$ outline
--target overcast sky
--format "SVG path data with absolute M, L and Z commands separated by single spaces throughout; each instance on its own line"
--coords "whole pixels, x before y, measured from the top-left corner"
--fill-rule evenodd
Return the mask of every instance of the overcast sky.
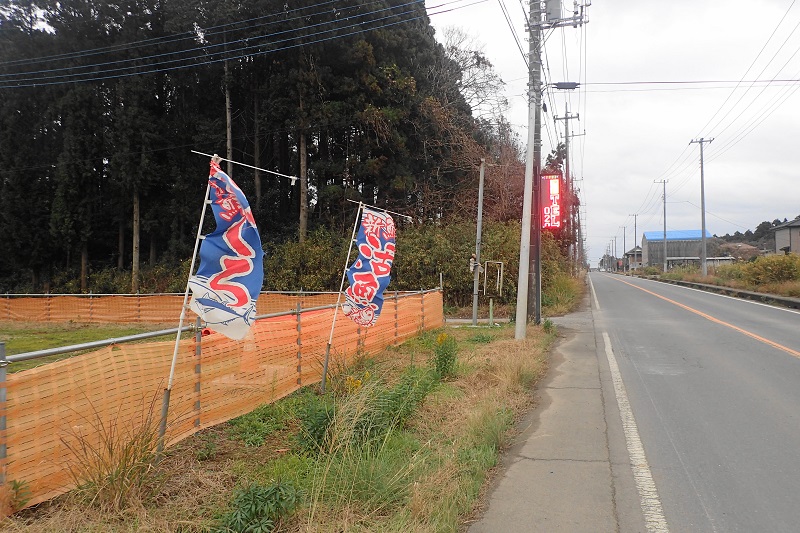
M 545 97 L 549 113 L 543 113 L 543 159 L 564 136 L 564 121 L 553 121 L 554 116 L 563 117 L 567 108 L 581 119 L 570 121 L 571 134 L 586 133 L 571 139 L 572 173 L 581 192 L 588 259 L 594 266 L 616 238 L 617 257 L 634 246 L 634 213 L 636 217 L 636 243 L 640 244 L 642 232 L 663 230 L 662 184 L 653 182 L 667 179 L 667 230 L 701 229 L 700 147 L 690 141 L 702 138 L 715 140 L 704 145 L 706 229 L 717 236 L 755 228 L 761 221 L 796 217 L 800 212 L 800 94 L 800 5 L 791 0 L 673 0 L 666 2 L 635 0 L 594 0 L 588 11 L 588 25 L 547 30 L 543 57 L 545 82 L 580 81 L 581 89 L 575 92 L 551 91 Z M 470 0 L 435 8 L 431 0 L 426 4 L 438 36 L 447 25 L 460 27 L 485 45 L 484 52 L 505 81 L 510 107 L 508 117 L 525 142 L 527 135 L 526 67 L 510 27 L 517 33 L 523 50 L 528 49 L 523 0 L 503 0 L 512 24 L 507 23 L 499 0 L 488 0 L 469 5 Z M 630 82 L 680 82 L 684 83 L 634 83 Z

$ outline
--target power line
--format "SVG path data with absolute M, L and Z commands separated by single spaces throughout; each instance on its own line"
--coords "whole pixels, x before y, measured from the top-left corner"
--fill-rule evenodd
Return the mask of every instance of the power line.
M 102 74 L 91 77 L 86 77 L 76 80 L 65 80 L 19 84 L 10 83 L 0 84 L 0 88 L 16 88 L 52 85 L 121 78 L 139 75 L 166 72 L 181 69 L 190 68 L 249 57 L 256 55 L 264 55 L 314 44 L 330 41 L 402 24 L 426 18 L 421 15 L 392 22 L 389 22 L 368 28 L 363 28 L 333 36 L 292 44 L 268 50 L 253 50 L 254 47 L 247 47 L 237 50 L 237 52 L 246 52 L 237 55 L 218 57 L 214 59 L 202 58 L 197 57 L 195 61 L 189 64 L 131 72 L 116 75 Z M 318 33 L 326 33 L 359 27 L 359 23 L 342 28 L 338 28 Z M 392 18 L 395 15 L 390 15 L 384 19 Z M 218 53 L 213 55 L 223 55 Z M 284 41 L 292 39 L 284 39 Z
M 198 52 L 198 54 L 161 61 L 156 61 L 143 66 L 147 73 L 171 70 L 173 68 L 155 69 L 153 67 L 196 60 L 196 64 L 182 65 L 175 68 L 180 68 L 216 62 L 215 58 L 222 60 L 245 57 L 252 54 L 234 55 L 238 53 L 252 51 L 263 53 L 269 53 L 278 50 L 263 50 L 264 45 L 274 46 L 276 44 L 291 41 L 298 37 L 311 37 L 361 26 L 361 21 L 299 36 L 300 30 L 283 30 L 267 35 L 190 49 L 184 52 Z M 88 81 L 80 78 L 67 80 L 63 78 L 73 78 L 86 75 L 86 73 L 79 72 L 72 74 L 12 79 L 5 82 L 3 87 L 24 85 L 9 85 L 15 82 L 38 82 L 33 85 L 49 85 L 62 82 Z M 101 75 L 90 79 L 103 79 L 136 75 L 142 73 L 142 67 L 135 65 L 104 70 Z M 116 61 L 108 63 L 58 69 L 59 71 L 70 70 L 91 69 L 119 63 L 135 63 L 149 58 L 145 57 Z M 242 46 L 237 48 L 228 49 L 227 46 L 234 46 L 238 43 L 264 40 L 286 34 L 290 35 L 272 42 Z M 381 21 L 402 15 L 414 13 L 413 9 L 364 22 L 369 23 Z M 392 9 L 392 7 L 379 10 L 343 19 L 344 21 L 372 15 Z M 307 26 L 311 28 L 338 23 L 337 20 Z M 37 74 L 37 72 L 25 72 L 17 74 L 7 74 L 0 77 L 17 76 L 27 74 Z M 221 51 L 214 52 L 209 54 L 208 50 L 220 47 L 226 47 Z M 156 58 L 177 53 L 156 54 L 151 58 Z M 403 6 L 418 4 L 422 0 L 414 0 Z M 119 76 L 110 74 L 122 72 Z M 54 82 L 49 80 L 60 80 Z

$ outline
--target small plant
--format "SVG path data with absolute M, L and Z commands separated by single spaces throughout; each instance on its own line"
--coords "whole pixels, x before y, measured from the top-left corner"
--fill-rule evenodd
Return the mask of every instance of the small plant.
M 556 329 L 556 325 L 553 323 L 551 319 L 547 318 L 543 321 L 542 325 L 544 332 L 548 334 L 552 334 L 555 333 Z
M 434 345 L 433 366 L 435 372 L 440 379 L 444 379 L 453 375 L 455 370 L 456 358 L 458 351 L 457 343 L 455 337 L 446 333 L 440 333 L 437 337 Z
M 484 333 L 477 333 L 469 339 L 472 342 L 478 344 L 484 344 L 492 342 L 494 340 L 495 336 L 490 334 Z
M 298 418 L 300 419 L 301 429 L 297 435 L 297 439 L 301 448 L 307 452 L 321 452 L 326 446 L 326 441 L 328 437 L 328 431 L 334 418 L 335 410 L 330 398 L 317 396 L 310 396 L 307 400 L 298 410 Z
M 11 480 L 8 487 L 9 497 L 8 503 L 12 512 L 22 509 L 30 501 L 32 494 L 29 485 L 27 481 Z
M 352 375 L 347 375 L 344 385 L 345 385 L 345 392 L 348 394 L 353 394 L 357 392 L 361 389 L 363 384 L 370 378 L 370 371 L 365 371 L 362 377 L 355 377 Z
M 208 460 L 215 456 L 217 449 L 217 442 L 213 436 L 201 435 L 199 438 L 200 442 L 195 452 L 196 460 L 203 461 Z
M 221 518 L 218 526 L 212 530 L 216 533 L 266 533 L 274 531 L 280 520 L 290 515 L 298 506 L 302 496 L 293 484 L 277 482 L 268 486 L 264 486 L 254 483 L 237 491 L 231 504 L 232 509 Z

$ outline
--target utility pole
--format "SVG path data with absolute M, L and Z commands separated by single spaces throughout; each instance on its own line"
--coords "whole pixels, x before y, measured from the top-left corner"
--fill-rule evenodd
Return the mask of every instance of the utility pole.
M 706 232 L 705 209 L 704 186 L 704 164 L 703 147 L 704 143 L 710 143 L 714 140 L 713 138 L 709 139 L 700 138 L 700 139 L 690 141 L 690 144 L 695 143 L 700 145 L 700 159 L 701 181 L 701 220 L 702 224 L 701 235 L 701 260 L 702 276 L 707 276 L 707 255 Z
M 625 258 L 626 256 L 626 226 L 622 226 L 623 232 L 623 272 L 627 271 L 626 266 Z
M 632 214 L 628 216 L 633 216 L 634 218 L 634 262 L 637 263 L 636 254 L 635 249 L 637 245 L 637 220 L 638 214 Z
M 473 266 L 473 298 L 472 325 L 477 327 L 478 304 L 479 286 L 480 280 L 481 262 L 482 220 L 484 185 L 485 159 L 481 158 L 478 201 L 476 241 L 475 256 Z
M 515 340 L 525 339 L 527 322 L 532 319 L 536 325 L 541 322 L 541 211 L 540 193 L 541 135 L 541 59 L 540 46 L 542 29 L 561 27 L 571 25 L 576 28 L 586 22 L 584 16 L 585 6 L 576 4 L 571 17 L 561 17 L 561 0 L 546 0 L 547 10 L 547 21 L 542 21 L 542 1 L 534 0 L 530 4 L 530 17 L 528 21 L 529 41 L 529 71 L 528 142 L 526 154 L 525 180 L 521 234 L 515 334 Z
M 663 272 L 666 273 L 668 265 L 667 259 L 667 255 L 666 220 L 666 184 L 669 180 L 662 180 L 660 181 L 654 181 L 654 183 L 659 183 L 663 184 Z
M 538 218 L 539 196 L 540 133 L 541 63 L 539 46 L 541 27 L 541 3 L 537 0 L 530 2 L 529 40 L 528 130 L 521 230 L 518 286 L 516 306 L 515 340 L 525 339 L 529 314 L 528 310 L 539 291 L 537 287 L 540 278 L 537 274 L 540 262 L 540 223 Z M 531 291 L 529 285 L 533 285 L 534 298 L 528 298 Z M 534 303 L 535 308 L 540 307 Z
M 570 140 L 569 119 L 579 119 L 579 114 L 570 115 L 570 114 L 567 106 L 564 117 L 554 117 L 554 121 L 563 120 L 565 125 L 565 173 L 566 187 L 568 192 L 567 196 L 570 203 L 568 207 L 569 211 L 567 220 L 569 225 L 568 230 L 572 244 L 570 244 L 569 256 L 573 264 L 573 268 L 577 271 L 577 245 L 575 233 L 574 206 L 572 201 L 574 188 L 570 171 L 570 150 L 569 146 Z
M 614 239 L 613 253 L 614 257 L 614 267 L 613 269 L 616 273 L 618 265 L 617 248 L 617 237 L 615 234 Z

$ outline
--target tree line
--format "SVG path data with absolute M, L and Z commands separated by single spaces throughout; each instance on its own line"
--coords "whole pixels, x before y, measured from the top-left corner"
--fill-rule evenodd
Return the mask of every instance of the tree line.
M 0 257 L 0 291 L 37 293 L 68 285 L 86 293 L 90 288 L 90 274 L 111 269 L 129 274 L 131 293 L 140 290 L 143 266 L 170 268 L 191 257 L 208 171 L 208 159 L 191 152 L 215 153 L 269 172 L 228 165 L 226 169 L 249 198 L 266 249 L 305 239 L 316 228 L 348 231 L 359 201 L 407 214 L 415 224 L 441 224 L 475 218 L 479 160 L 487 160 L 484 217 L 499 222 L 520 219 L 524 170 L 519 143 L 503 114 L 502 84 L 477 46 L 456 30 L 437 42 L 422 1 L 364 0 L 278 2 L 274 0 L 132 0 L 110 3 L 88 0 L 21 0 L 0 8 L 0 229 L 11 243 Z M 298 186 L 283 176 L 299 176 Z

